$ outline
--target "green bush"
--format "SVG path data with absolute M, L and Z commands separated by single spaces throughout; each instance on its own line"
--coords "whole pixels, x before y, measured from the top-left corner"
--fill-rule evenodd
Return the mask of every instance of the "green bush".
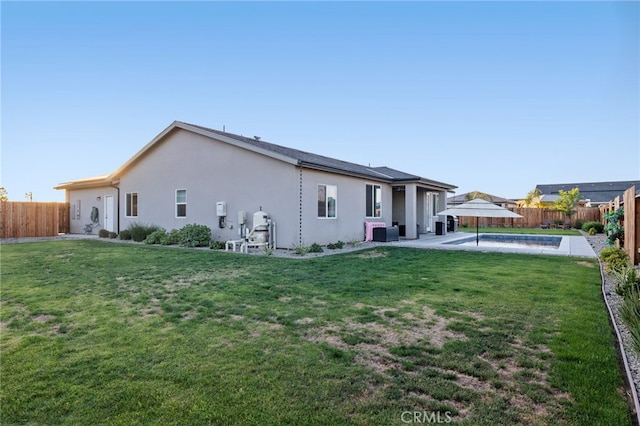
M 118 235 L 117 233 L 113 232 L 109 232 L 109 238 L 111 239 L 115 239 Z
M 607 272 L 620 271 L 625 267 L 629 266 L 629 259 L 627 253 L 623 249 L 616 247 L 606 247 L 600 252 L 599 259 L 606 264 L 605 269 Z
M 161 244 L 161 243 L 164 237 L 165 239 L 167 234 L 165 229 L 160 229 L 155 231 L 150 234 L 144 239 L 144 243 L 149 244 Z
M 617 281 L 617 284 L 615 290 L 617 294 L 621 295 L 626 297 L 633 289 L 637 289 L 640 283 L 640 277 L 638 276 L 638 272 L 634 266 L 628 265 L 618 270 L 614 270 L 613 273 Z
M 316 243 L 314 243 L 309 247 L 308 252 L 311 253 L 321 253 L 324 251 L 322 247 L 318 244 Z
M 632 336 L 633 345 L 636 352 L 640 355 L 640 289 L 637 285 L 630 289 L 621 306 L 620 311 L 623 321 L 627 326 Z
M 577 219 L 575 222 L 574 228 L 577 229 L 582 229 L 584 223 L 581 219 Z M 586 232 L 588 232 L 587 230 Z
M 210 248 L 216 250 L 220 250 L 225 249 L 226 244 L 225 243 L 224 241 L 211 241 L 210 246 Z
M 589 229 L 588 234 L 588 235 L 593 236 L 594 236 L 598 233 L 597 232 L 595 227 L 593 227 Z
M 624 245 L 624 228 L 622 222 L 624 219 L 624 208 L 620 206 L 617 210 L 608 212 L 604 216 L 606 223 L 604 230 L 607 234 L 607 241 L 610 246 L 615 245 L 616 241 L 619 241 L 620 245 Z
M 109 231 L 105 229 L 100 229 L 98 233 L 98 236 L 101 238 L 108 238 L 109 236 Z
M 588 233 L 591 228 L 595 228 L 597 233 L 602 233 L 604 229 L 604 225 L 599 222 L 591 221 L 583 223 L 582 228 L 581 228 L 583 231 Z
M 343 248 L 345 244 L 343 241 L 339 240 L 339 241 L 335 243 L 331 243 L 327 245 L 327 248 L 330 249 L 341 249 Z
M 162 236 L 160 240 L 160 244 L 165 245 L 174 245 L 179 243 L 180 239 L 180 231 L 177 229 L 173 229 L 167 233 L 166 232 L 164 236 Z
M 211 229 L 205 225 L 189 224 L 179 230 L 179 241 L 180 245 L 188 247 L 204 247 L 209 245 L 211 238 Z
M 127 229 L 126 229 L 120 232 L 120 239 L 123 240 L 130 240 L 132 239 L 131 232 Z
M 132 239 L 137 242 L 141 242 L 145 240 L 147 236 L 156 231 L 162 228 L 156 225 L 147 225 L 135 222 L 131 224 L 127 229 L 129 230 Z
M 294 248 L 294 253 L 297 255 L 302 256 L 306 255 L 309 251 L 309 249 L 307 246 L 301 245 L 296 245 Z

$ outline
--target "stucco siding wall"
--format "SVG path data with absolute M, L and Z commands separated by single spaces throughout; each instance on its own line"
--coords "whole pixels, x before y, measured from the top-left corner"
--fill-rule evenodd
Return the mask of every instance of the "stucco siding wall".
M 390 185 L 383 183 L 325 172 L 303 169 L 303 200 L 302 245 L 309 245 L 315 243 L 323 245 L 341 240 L 345 242 L 355 240 L 362 241 L 364 237 L 364 221 L 386 222 L 391 227 L 392 197 Z M 337 213 L 336 218 L 318 218 L 318 185 L 335 185 L 337 189 Z M 366 188 L 367 184 L 380 185 L 382 190 L 382 218 L 366 218 Z
M 83 234 L 85 225 L 91 223 L 91 212 L 94 207 L 98 209 L 99 216 L 99 221 L 97 225 L 92 227 L 92 234 L 97 234 L 104 226 L 104 220 L 105 196 L 112 196 L 114 203 L 114 210 L 112 214 L 116 214 L 117 204 L 117 189 L 110 187 L 102 187 L 98 188 L 71 190 L 67 192 L 66 198 L 70 205 L 70 233 L 75 234 Z M 117 222 L 117 216 L 113 218 Z
M 160 142 L 120 178 L 121 214 L 121 229 L 126 229 L 128 225 L 134 222 L 159 225 L 168 230 L 194 223 L 210 226 L 214 240 L 221 241 L 238 238 L 237 213 L 242 210 L 247 212 L 247 226 L 251 226 L 252 215 L 262 207 L 277 224 L 277 236 L 279 245 L 290 244 L 296 241 L 298 222 L 298 177 L 295 166 L 275 159 L 183 130 L 176 130 Z M 128 193 L 136 193 L 138 198 L 138 217 L 126 217 L 125 201 Z M 186 217 L 176 217 L 176 190 L 186 190 Z M 219 220 L 215 213 L 217 201 L 226 201 L 227 213 L 225 228 L 219 228 Z

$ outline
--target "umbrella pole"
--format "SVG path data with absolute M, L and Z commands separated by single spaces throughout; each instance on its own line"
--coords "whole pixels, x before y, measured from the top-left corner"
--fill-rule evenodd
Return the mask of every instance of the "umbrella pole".
M 479 243 L 479 236 L 478 232 L 479 226 L 478 221 L 478 217 L 476 217 L 476 244 L 478 247 Z

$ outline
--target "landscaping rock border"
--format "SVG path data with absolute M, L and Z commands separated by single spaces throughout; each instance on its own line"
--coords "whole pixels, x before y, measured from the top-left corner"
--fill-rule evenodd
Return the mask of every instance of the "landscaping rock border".
M 616 279 L 611 275 L 605 272 L 603 263 L 599 261 L 602 279 L 602 295 L 610 313 L 611 320 L 616 330 L 618 342 L 620 347 L 622 361 L 624 365 L 630 386 L 634 387 L 629 396 L 632 400 L 637 418 L 636 422 L 640 425 L 640 403 L 637 398 L 640 393 L 640 356 L 632 347 L 632 337 L 630 332 L 620 315 L 620 308 L 623 301 L 623 297 L 617 294 L 615 290 L 617 283 Z M 581 231 L 592 247 L 595 253 L 599 255 L 602 250 L 607 247 L 606 236 L 603 234 L 598 234 L 591 236 Z

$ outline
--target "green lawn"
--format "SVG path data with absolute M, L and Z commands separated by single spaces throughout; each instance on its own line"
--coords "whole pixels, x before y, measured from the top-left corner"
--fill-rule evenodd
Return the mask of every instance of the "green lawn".
M 435 416 L 464 424 L 592 424 L 631 425 L 611 330 L 600 294 L 600 278 L 596 260 L 549 256 L 383 248 L 303 260 L 96 241 L 62 241 L 2 245 L 0 424 L 133 425 L 137 424 L 244 424 L 401 425 L 417 416 L 424 423 Z

